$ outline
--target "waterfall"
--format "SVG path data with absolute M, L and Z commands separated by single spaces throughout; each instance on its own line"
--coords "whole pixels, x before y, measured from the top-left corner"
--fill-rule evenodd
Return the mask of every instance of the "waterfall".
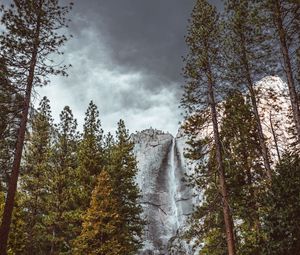
M 176 202 L 178 194 L 177 195 L 178 189 L 178 182 L 176 177 L 176 173 L 177 165 L 175 154 L 176 156 L 176 141 L 174 137 L 172 140 L 170 155 L 169 160 L 170 160 L 169 179 L 169 190 L 171 202 L 171 207 L 170 214 L 171 212 L 170 219 L 171 217 L 170 222 L 172 222 L 173 226 L 173 233 L 171 234 L 175 235 L 177 231 L 180 226 L 179 219 L 179 215 L 178 208 Z
M 171 134 L 160 131 L 149 129 L 132 135 L 132 139 L 135 144 L 135 154 L 137 158 L 139 171 L 137 177 L 137 181 L 141 190 L 141 200 L 144 211 L 143 215 L 146 220 L 144 246 L 138 255 L 160 255 L 158 254 L 171 255 L 184 254 L 188 255 L 195 254 L 190 251 L 190 248 L 181 237 L 184 230 L 187 217 L 191 212 L 193 208 L 192 201 L 192 194 L 190 189 L 183 180 L 187 169 L 184 162 L 183 153 L 185 144 L 185 140 L 180 138 L 174 138 Z

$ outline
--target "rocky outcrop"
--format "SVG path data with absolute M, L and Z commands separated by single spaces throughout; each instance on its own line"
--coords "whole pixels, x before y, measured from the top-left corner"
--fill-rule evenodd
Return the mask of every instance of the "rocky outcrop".
M 137 177 L 137 181 L 142 192 L 142 197 L 141 202 L 144 209 L 144 216 L 147 222 L 145 230 L 144 247 L 139 255 L 153 254 L 151 255 L 168 254 L 192 254 L 188 246 L 179 237 L 184 228 L 187 217 L 192 211 L 192 193 L 189 187 L 185 184 L 184 178 L 186 171 L 185 163 L 182 155 L 184 142 L 168 133 L 152 129 L 149 129 L 132 135 L 132 139 L 135 144 L 135 153 L 137 157 L 139 172 Z
M 135 145 L 135 153 L 137 157 L 139 172 L 137 177 L 137 181 L 142 192 L 142 203 L 144 210 L 144 216 L 148 223 L 145 230 L 144 247 L 139 255 L 167 255 L 174 254 L 178 255 L 183 254 L 187 255 L 191 254 L 195 254 L 186 243 L 184 243 L 180 237 L 186 225 L 187 216 L 192 213 L 193 205 L 199 204 L 201 199 L 201 192 L 196 192 L 198 196 L 194 195 L 192 189 L 188 187 L 184 179 L 186 173 L 190 175 L 193 171 L 193 166 L 190 161 L 188 168 L 183 153 L 186 146 L 186 138 L 181 128 L 176 137 L 164 132 L 153 129 L 148 129 L 131 135 Z M 259 112 L 263 127 L 264 134 L 273 166 L 279 161 L 280 156 L 293 141 L 290 137 L 289 130 L 293 129 L 292 122 L 290 118 L 290 103 L 288 98 L 286 85 L 280 78 L 270 76 L 261 80 L 256 86 L 258 101 Z M 200 129 L 197 138 L 212 137 L 212 131 L 211 126 L 208 122 L 206 129 Z M 222 114 L 220 111 L 219 116 L 221 122 Z

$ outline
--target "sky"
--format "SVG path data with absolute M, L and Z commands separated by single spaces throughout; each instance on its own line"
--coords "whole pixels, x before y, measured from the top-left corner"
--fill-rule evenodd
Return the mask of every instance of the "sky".
M 187 50 L 184 39 L 188 19 L 196 0 L 77 0 L 70 16 L 72 20 L 68 32 L 74 36 L 64 46 L 65 55 L 59 62 L 72 65 L 68 72 L 69 78 L 51 77 L 51 83 L 47 86 L 38 90 L 34 100 L 35 106 L 43 96 L 47 96 L 51 103 L 53 117 L 57 123 L 59 119 L 59 114 L 65 105 L 69 105 L 78 121 L 81 130 L 86 109 L 91 99 L 98 106 L 103 129 L 114 133 L 119 119 L 125 120 L 126 125 L 130 132 L 138 131 L 152 127 L 176 135 L 182 117 L 178 108 L 182 91 L 183 79 L 181 75 L 181 70 L 183 66 L 182 56 L 185 56 Z M 210 0 L 214 4 L 220 6 L 220 0 Z

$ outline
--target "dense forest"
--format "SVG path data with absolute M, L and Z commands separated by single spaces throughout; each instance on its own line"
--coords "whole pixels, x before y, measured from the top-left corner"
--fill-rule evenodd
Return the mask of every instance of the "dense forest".
M 185 40 L 189 51 L 184 60 L 183 76 L 185 81 L 180 105 L 185 117 L 181 127 L 187 140 L 185 156 L 193 171 L 185 177 L 188 186 L 202 198 L 189 219 L 185 233 L 180 237 L 196 248 L 195 254 L 220 255 L 265 255 L 300 254 L 300 163 L 299 150 L 300 128 L 300 4 L 299 0 L 226 0 L 222 12 L 205 0 L 197 0 L 189 20 Z M 0 36 L 0 213 L 2 221 L 0 231 L 0 254 L 26 254 L 30 255 L 59 254 L 137 255 L 143 246 L 144 218 L 136 176 L 139 171 L 132 140 L 123 120 L 117 122 L 116 135 L 102 131 L 99 110 L 92 100 L 87 108 L 83 127 L 78 129 L 77 121 L 68 105 L 62 110 L 59 123 L 54 123 L 49 100 L 46 96 L 41 99 L 38 107 L 33 107 L 32 98 L 35 89 L 49 84 L 52 76 L 59 75 L 67 76 L 69 65 L 53 65 L 56 56 L 65 54 L 62 50 L 69 38 L 67 34 L 73 2 L 66 6 L 63 0 L 13 0 L 13 5 L 1 5 L 1 26 L 5 28 Z M 282 90 L 270 87 L 266 95 L 263 85 L 257 86 L 265 77 L 279 77 L 285 82 Z M 260 106 L 264 96 L 271 104 L 268 109 Z M 287 128 L 285 133 L 278 132 L 282 119 Z
M 278 0 L 250 1 L 227 0 L 224 12 L 220 13 L 206 1 L 197 1 L 189 24 L 186 40 L 189 50 L 185 63 L 184 75 L 187 79 L 181 104 L 186 111 L 185 129 L 190 138 L 187 157 L 196 162 L 195 174 L 190 177 L 191 181 L 203 194 L 203 200 L 194 213 L 187 236 L 203 247 L 201 254 L 299 254 L 300 249 L 298 220 L 299 210 L 299 141 L 300 127 L 299 102 L 300 46 L 299 42 L 300 22 L 300 1 Z M 276 126 L 275 119 L 282 118 L 290 122 L 288 138 L 284 152 L 275 142 L 281 138 L 274 132 L 275 147 L 278 153 L 275 157 L 271 155 L 274 147 L 268 146 L 266 131 L 263 121 L 265 112 L 258 106 L 261 95 L 256 83 L 264 77 L 276 74 L 286 81 L 287 100 L 290 106 L 287 113 L 275 105 L 276 97 L 283 96 L 273 92 L 271 98 L 274 102 L 270 116 L 270 126 Z M 210 129 L 210 134 L 206 136 L 201 135 L 201 130 Z

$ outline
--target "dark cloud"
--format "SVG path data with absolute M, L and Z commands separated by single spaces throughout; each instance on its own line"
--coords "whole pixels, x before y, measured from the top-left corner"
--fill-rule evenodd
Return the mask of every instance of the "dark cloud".
M 187 22 L 196 0 L 76 0 L 74 9 L 71 14 L 72 21 L 70 30 L 74 37 L 66 46 L 65 51 L 64 62 L 74 65 L 69 72 L 69 78 L 53 78 L 50 86 L 38 91 L 42 95 L 47 94 L 50 98 L 56 119 L 60 111 L 66 104 L 70 105 L 82 125 L 84 113 L 90 99 L 95 101 L 100 108 L 102 120 L 105 129 L 109 131 L 113 130 L 118 119 L 123 118 L 132 132 L 152 126 L 161 129 L 175 133 L 180 117 L 178 107 L 181 91 L 182 79 L 181 75 L 182 59 L 186 52 L 184 37 L 186 32 Z M 220 5 L 220 0 L 214 2 Z
M 176 81 L 181 80 L 181 73 L 182 61 L 181 56 L 185 55 L 185 49 L 184 36 L 186 31 L 187 21 L 196 0 L 90 0 L 77 1 L 75 8 L 76 14 L 80 16 L 86 21 L 81 23 L 77 23 L 72 26 L 76 34 L 87 26 L 91 26 L 96 30 L 100 30 L 104 38 L 103 39 L 112 52 L 111 57 L 115 64 L 122 67 L 127 70 L 139 70 L 172 81 Z M 164 84 L 153 84 L 153 86 L 160 86 Z M 211 1 L 215 4 L 221 1 Z

